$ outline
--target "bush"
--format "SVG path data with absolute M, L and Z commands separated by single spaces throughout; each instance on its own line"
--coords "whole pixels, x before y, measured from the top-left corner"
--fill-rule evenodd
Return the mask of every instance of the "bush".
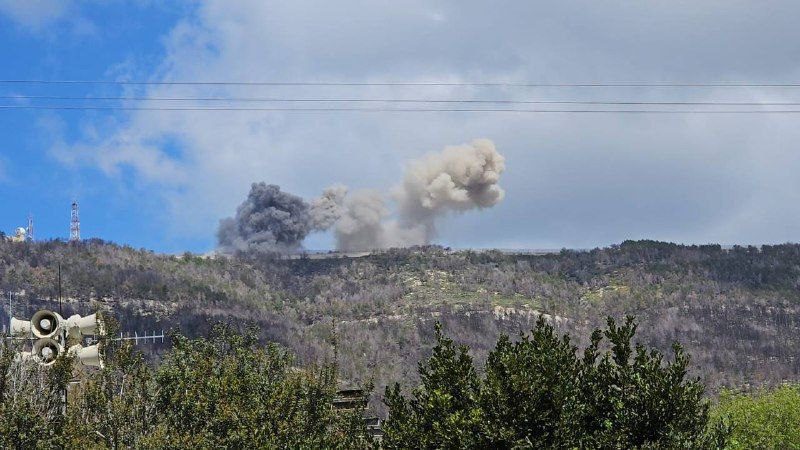
M 787 384 L 771 390 L 763 390 L 749 394 L 726 391 L 721 394 L 719 404 L 711 411 L 714 422 L 729 424 L 732 429 L 730 449 L 751 449 L 755 448 L 772 449 L 800 449 L 800 386 Z
M 302 370 L 295 367 L 290 353 L 272 344 L 259 346 L 254 329 L 240 335 L 228 326 L 216 325 L 208 338 L 189 339 L 177 333 L 172 335 L 173 347 L 157 370 L 151 369 L 131 345 L 106 342 L 109 356 L 106 367 L 87 375 L 80 384 L 69 387 L 69 402 L 65 410 L 61 399 L 72 375 L 72 361 L 62 356 L 52 367 L 42 367 L 32 361 L 18 361 L 13 356 L 16 350 L 4 338 L 0 353 L 0 448 L 150 448 L 154 449 L 219 448 L 366 448 L 371 446 L 360 411 L 337 411 L 331 407 L 337 383 L 336 365 L 325 365 Z
M 65 441 L 62 431 L 66 420 L 63 405 L 63 395 L 70 377 L 72 362 L 68 357 L 59 358 L 51 367 L 42 367 L 36 364 L 22 362 L 15 357 L 19 348 L 18 341 L 9 340 L 0 334 L 0 447 L 5 449 L 52 448 L 64 447 Z
M 340 415 L 331 407 L 336 388 L 336 371 L 331 365 L 302 371 L 293 369 L 291 355 L 273 344 L 260 347 L 254 331 L 239 336 L 229 328 L 218 326 L 213 330 L 210 338 L 190 340 L 179 335 L 173 337 L 173 348 L 154 378 L 158 389 L 155 400 L 159 420 L 153 438 L 146 445 L 153 448 L 353 448 L 367 444 L 367 436 L 351 425 L 360 421 L 360 416 L 352 417 L 355 413 Z
M 712 448 L 724 446 L 724 432 L 717 428 L 708 430 L 708 403 L 703 397 L 704 388 L 699 379 L 687 379 L 686 372 L 689 360 L 678 344 L 674 346 L 673 361 L 665 362 L 661 354 L 630 343 L 637 329 L 632 317 L 620 327 L 610 318 L 606 330 L 594 332 L 590 344 L 581 357 L 566 335 L 560 339 L 549 324 L 541 317 L 529 336 L 523 335 L 513 344 L 508 337 L 502 337 L 488 357 L 483 378 L 477 375 L 467 347 L 457 346 L 436 327 L 437 343 L 429 360 L 419 365 L 421 383 L 407 399 L 398 385 L 386 389 L 385 402 L 389 409 L 384 445 L 388 448 Z M 605 337 L 608 341 L 609 351 L 600 351 Z

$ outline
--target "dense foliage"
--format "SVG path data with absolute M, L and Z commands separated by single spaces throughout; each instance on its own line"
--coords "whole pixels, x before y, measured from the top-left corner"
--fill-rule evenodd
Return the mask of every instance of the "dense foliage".
M 100 308 L 120 318 L 123 332 L 141 332 L 179 327 L 188 337 L 206 335 L 215 320 L 231 321 L 238 328 L 250 320 L 258 326 L 259 337 L 289 347 L 302 365 L 329 358 L 329 342 L 334 330 L 340 336 L 339 365 L 342 377 L 358 384 L 374 379 L 379 393 L 392 380 L 402 380 L 406 387 L 420 382 L 415 363 L 428 356 L 435 342 L 432 323 L 439 320 L 449 336 L 470 346 L 477 364 L 482 366 L 501 333 L 513 335 L 532 328 L 540 312 L 552 316 L 558 333 L 569 332 L 580 347 L 588 346 L 592 332 L 606 316 L 637 316 L 640 341 L 667 354 L 674 341 L 680 341 L 693 356 L 691 372 L 702 377 L 712 393 L 723 387 L 774 385 L 800 378 L 800 276 L 800 245 L 790 244 L 756 247 L 687 246 L 651 241 L 630 241 L 606 248 L 545 254 L 461 251 L 432 247 L 391 250 L 363 256 L 242 254 L 232 257 L 158 254 L 94 240 L 78 243 L 52 242 L 22 243 L 0 242 L 0 291 L 16 293 L 14 307 L 17 317 L 29 317 L 38 307 L 56 307 L 58 263 L 62 268 L 66 313 L 88 313 Z M 156 353 L 167 350 L 154 345 Z
M 116 348 L 108 341 L 109 363 L 104 369 L 80 376 L 79 384 L 71 384 L 72 361 L 63 357 L 51 368 L 13 360 L 13 346 L 3 345 L 0 358 L 0 447 L 20 449 L 41 448 L 233 449 L 248 448 L 366 448 L 373 442 L 366 434 L 360 411 L 342 412 L 331 407 L 337 381 L 335 366 L 325 365 L 301 370 L 294 367 L 292 356 L 273 344 L 260 347 L 254 333 L 237 334 L 229 326 L 215 326 L 208 338 L 188 339 L 179 334 L 173 336 L 173 347 L 159 367 L 153 370 L 128 344 Z M 64 391 L 69 394 L 66 407 L 62 400 Z
M 465 346 L 458 346 L 437 327 L 437 343 L 430 358 L 419 366 L 421 383 L 408 399 L 397 384 L 386 390 L 386 401 L 390 414 L 385 426 L 384 445 L 389 448 L 718 448 L 725 444 L 725 430 L 708 427 L 708 403 L 703 397 L 704 388 L 699 379 L 687 379 L 688 358 L 676 344 L 672 361 L 666 363 L 661 354 L 631 343 L 637 327 L 630 316 L 621 327 L 609 318 L 607 329 L 593 332 L 590 345 L 580 355 L 567 336 L 559 338 L 552 327 L 541 318 L 531 333 L 513 342 L 503 336 L 490 354 L 480 377 Z M 601 351 L 604 336 L 608 341 L 609 351 Z
M 8 340 L 3 335 L 0 344 L 0 448 L 17 449 L 43 448 L 63 446 L 68 441 L 61 432 L 68 421 L 62 409 L 64 391 L 70 378 L 72 362 L 69 358 L 60 358 L 50 369 L 44 369 L 34 364 L 22 364 L 14 359 L 19 347 L 16 342 Z
M 338 409 L 333 407 L 338 380 L 335 364 L 297 368 L 288 352 L 274 344 L 259 345 L 255 331 L 238 332 L 226 325 L 215 325 L 207 338 L 190 339 L 178 333 L 172 334 L 173 347 L 154 368 L 131 345 L 110 339 L 114 325 L 101 341 L 108 365 L 88 372 L 63 355 L 50 368 L 13 358 L 19 346 L 7 339 L 0 346 L 0 448 L 139 448 L 143 449 L 336 448 L 723 448 L 727 437 L 726 424 L 750 414 L 753 406 L 726 398 L 711 422 L 701 380 L 686 376 L 689 359 L 677 344 L 669 361 L 658 352 L 632 342 L 637 328 L 631 316 L 620 327 L 610 318 L 604 331 L 595 330 L 587 347 L 580 353 L 567 334 L 560 337 L 544 317 L 539 318 L 534 329 L 513 340 L 503 335 L 490 353 L 482 370 L 478 371 L 467 346 L 460 346 L 444 334 L 439 323 L 435 325 L 436 343 L 429 358 L 418 365 L 421 383 L 407 396 L 398 383 L 386 389 L 384 400 L 390 409 L 383 440 L 373 440 L 368 434 L 361 409 Z M 775 403 L 797 399 L 780 398 Z M 787 422 L 797 417 L 785 415 Z
M 800 449 L 800 385 L 784 385 L 771 390 L 760 390 L 749 394 L 726 391 L 721 394 L 719 403 L 713 411 L 714 420 L 726 423 L 732 428 L 729 449 Z

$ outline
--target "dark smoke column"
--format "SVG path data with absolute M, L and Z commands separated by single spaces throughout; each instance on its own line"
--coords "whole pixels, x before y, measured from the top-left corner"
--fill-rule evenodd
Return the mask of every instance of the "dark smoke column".
M 290 252 L 299 249 L 304 238 L 310 233 L 312 225 L 308 205 L 302 198 L 280 190 L 279 186 L 261 182 L 252 184 L 248 197 L 237 209 L 235 217 L 221 220 L 217 233 L 219 250 L 228 253 L 238 250 L 247 251 Z

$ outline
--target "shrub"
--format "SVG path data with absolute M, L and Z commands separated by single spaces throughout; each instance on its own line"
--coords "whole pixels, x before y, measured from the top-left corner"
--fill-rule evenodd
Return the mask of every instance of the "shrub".
M 273 344 L 259 345 L 254 329 L 239 334 L 227 325 L 216 325 L 208 338 L 189 339 L 177 333 L 172 334 L 173 346 L 158 369 L 151 369 L 131 345 L 104 341 L 109 358 L 105 368 L 85 375 L 79 384 L 68 387 L 73 374 L 73 361 L 61 356 L 51 367 L 43 367 L 33 361 L 20 361 L 15 358 L 16 350 L 5 338 L 0 345 L 0 448 L 150 448 L 154 449 L 217 448 L 366 448 L 371 446 L 360 410 L 338 411 L 333 409 L 332 402 L 337 386 L 336 365 L 325 365 L 304 369 L 296 368 L 289 352 Z M 63 394 L 69 392 L 69 402 L 64 409 Z
M 384 445 L 389 448 L 711 448 L 724 445 L 724 431 L 708 428 L 708 403 L 703 397 L 704 388 L 699 379 L 687 379 L 688 357 L 676 343 L 672 361 L 666 362 L 660 353 L 631 343 L 637 326 L 630 316 L 620 327 L 610 318 L 604 331 L 596 330 L 581 357 L 566 335 L 560 338 L 542 317 L 533 331 L 512 343 L 508 337 L 502 337 L 488 357 L 483 377 L 478 376 L 466 347 L 456 345 L 436 327 L 437 343 L 429 360 L 419 365 L 421 383 L 407 399 L 396 385 L 386 389 L 385 402 L 389 409 Z M 605 337 L 609 349 L 602 352 Z
M 750 394 L 725 391 L 721 394 L 719 403 L 712 411 L 713 422 L 728 424 L 732 429 L 729 447 L 733 449 L 767 448 L 772 449 L 800 449 L 800 386 L 793 384 L 786 384 L 771 390 L 761 390 Z

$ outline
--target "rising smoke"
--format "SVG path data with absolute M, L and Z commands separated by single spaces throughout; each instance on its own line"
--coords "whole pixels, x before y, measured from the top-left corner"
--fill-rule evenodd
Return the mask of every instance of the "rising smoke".
M 428 155 L 411 163 L 405 175 L 402 186 L 397 195 L 401 225 L 408 227 L 418 225 L 425 227 L 427 232 L 424 240 L 429 241 L 435 234 L 434 223 L 435 218 L 452 211 L 465 211 L 477 208 L 481 209 L 496 205 L 504 198 L 505 192 L 498 184 L 500 176 L 505 168 L 505 158 L 497 152 L 493 143 L 486 139 L 480 139 L 466 145 L 446 147 L 441 153 Z
M 275 251 L 284 252 L 296 250 L 300 247 L 302 241 L 312 229 L 311 218 L 308 205 L 302 198 L 280 190 L 280 186 L 261 183 L 252 183 L 248 197 L 237 209 L 235 217 L 223 219 L 220 223 L 217 235 L 220 249 L 224 252 L 243 251 Z
M 326 189 L 321 196 L 307 203 L 300 197 L 281 191 L 278 186 L 254 183 L 247 199 L 238 209 L 235 217 L 222 220 L 218 232 L 220 250 L 293 251 L 301 248 L 302 241 L 311 231 L 321 231 L 333 228 L 339 250 L 350 251 L 428 244 L 436 235 L 436 219 L 450 213 L 491 207 L 503 200 L 504 190 L 497 184 L 505 166 L 504 157 L 499 154 L 490 140 L 481 139 L 459 146 L 448 146 L 441 153 L 427 155 L 409 164 L 401 184 L 387 194 L 378 191 L 366 190 L 349 193 L 345 186 L 337 184 Z M 387 203 L 397 204 L 394 217 Z
M 335 184 L 325 189 L 322 195 L 311 202 L 310 209 L 312 224 L 312 228 L 318 230 L 327 230 L 336 223 L 343 214 L 343 203 L 348 191 L 347 187 L 341 184 Z

